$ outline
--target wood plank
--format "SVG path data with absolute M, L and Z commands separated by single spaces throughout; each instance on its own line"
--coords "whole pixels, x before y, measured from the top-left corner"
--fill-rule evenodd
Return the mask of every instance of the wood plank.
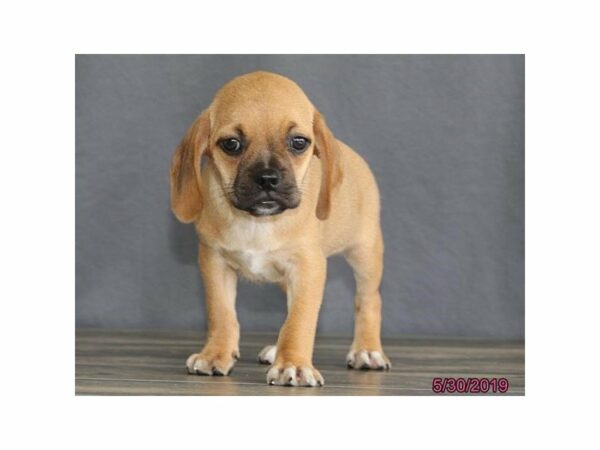
M 187 356 L 201 348 L 203 337 L 200 333 L 184 331 L 118 330 L 76 330 L 76 394 L 81 395 L 432 395 L 431 382 L 434 377 L 506 377 L 511 385 L 509 395 L 524 395 L 524 346 L 522 342 L 479 339 L 443 339 L 427 337 L 412 337 L 384 339 L 384 347 L 394 366 L 390 372 L 353 371 L 345 368 L 345 357 L 350 339 L 338 337 L 317 337 L 314 361 L 326 380 L 325 387 L 318 389 L 266 386 L 265 378 L 266 366 L 256 363 L 256 355 L 263 346 L 275 342 L 275 335 L 253 334 L 242 337 L 241 348 L 242 357 L 230 377 L 207 377 L 187 374 L 184 365 Z

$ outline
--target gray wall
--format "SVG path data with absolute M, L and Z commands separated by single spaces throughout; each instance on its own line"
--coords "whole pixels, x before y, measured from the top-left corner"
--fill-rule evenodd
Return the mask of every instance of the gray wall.
M 172 151 L 193 119 L 208 105 L 217 89 L 234 76 L 259 69 L 281 73 L 295 80 L 324 114 L 335 135 L 363 155 L 376 175 L 382 195 L 382 220 L 386 247 L 384 283 L 384 335 L 417 334 L 522 338 L 524 334 L 524 57 L 511 55 L 479 56 L 214 56 L 107 56 L 81 55 L 76 57 L 76 322 L 78 326 L 123 327 L 204 328 L 201 281 L 196 266 L 197 239 L 192 227 L 178 223 L 169 210 L 168 170 Z M 350 335 L 352 328 L 353 278 L 342 258 L 332 258 L 319 326 L 320 334 Z M 285 299 L 277 287 L 259 286 L 241 282 L 237 302 L 242 331 L 277 331 L 285 318 Z

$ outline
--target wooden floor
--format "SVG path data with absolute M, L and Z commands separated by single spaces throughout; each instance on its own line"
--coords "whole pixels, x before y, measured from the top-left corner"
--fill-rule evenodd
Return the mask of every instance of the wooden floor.
M 495 395 L 524 395 L 524 342 L 462 339 L 401 338 L 384 340 L 384 348 L 394 367 L 388 372 L 355 371 L 345 368 L 345 356 L 350 342 L 350 338 L 317 337 L 313 362 L 325 378 L 325 387 L 315 388 L 268 386 L 265 380 L 266 367 L 257 363 L 257 354 L 262 347 L 275 342 L 276 335 L 243 334 L 241 341 L 241 357 L 229 377 L 215 377 L 187 375 L 184 363 L 189 354 L 198 351 L 203 341 L 202 334 L 193 332 L 78 330 L 76 334 L 76 368 L 75 391 L 79 395 L 344 395 L 434 395 L 431 390 L 433 377 L 505 377 L 511 385 L 508 393 Z

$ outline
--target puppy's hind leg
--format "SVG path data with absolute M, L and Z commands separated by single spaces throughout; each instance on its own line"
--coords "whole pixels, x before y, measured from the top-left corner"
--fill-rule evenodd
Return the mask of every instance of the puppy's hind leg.
M 258 362 L 261 364 L 266 364 L 271 365 L 275 361 L 277 348 L 276 345 L 267 345 L 259 352 L 258 357 Z M 286 295 L 287 291 L 287 283 L 285 280 L 281 282 L 280 281 L 279 285 L 282 290 Z
M 260 364 L 266 364 L 271 365 L 275 361 L 277 348 L 276 345 L 267 345 L 259 352 L 258 356 L 258 360 Z
M 383 239 L 379 230 L 375 237 L 369 242 L 360 243 L 347 250 L 344 255 L 346 259 L 353 269 L 356 283 L 356 292 L 354 301 L 355 313 L 355 320 L 354 339 L 350 350 L 347 356 L 347 364 L 349 368 L 366 370 L 371 369 L 382 370 L 391 368 L 390 362 L 383 352 L 380 336 L 381 322 L 381 298 L 379 290 L 383 269 Z

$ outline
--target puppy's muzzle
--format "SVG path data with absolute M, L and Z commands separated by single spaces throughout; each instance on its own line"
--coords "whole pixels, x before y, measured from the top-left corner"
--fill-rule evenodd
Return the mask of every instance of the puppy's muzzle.
M 257 172 L 254 177 L 254 182 L 258 190 L 256 197 L 256 201 L 248 211 L 252 214 L 258 216 L 273 215 L 281 212 L 286 209 L 276 198 L 275 193 L 277 192 L 281 179 L 281 173 L 277 170 L 273 168 L 267 168 Z
M 241 172 L 235 184 L 235 199 L 233 203 L 236 208 L 246 211 L 255 216 L 268 216 L 278 214 L 298 206 L 300 199 L 298 190 L 294 181 L 290 179 L 288 172 L 277 167 L 268 167 L 257 165 Z

